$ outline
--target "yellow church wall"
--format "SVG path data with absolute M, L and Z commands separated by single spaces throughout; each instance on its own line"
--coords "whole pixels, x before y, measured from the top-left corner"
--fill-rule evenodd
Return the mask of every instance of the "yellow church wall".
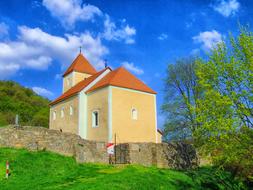
M 78 96 L 76 95 L 64 101 L 50 107 L 50 120 L 49 127 L 50 129 L 59 130 L 61 129 L 64 132 L 69 132 L 71 133 L 78 134 Z M 70 106 L 72 106 L 73 110 L 73 112 L 71 116 L 70 114 Z M 65 116 L 61 117 L 61 110 L 64 109 L 64 115 Z M 54 121 L 53 115 L 54 111 L 56 113 L 56 117 Z
M 88 94 L 87 97 L 87 139 L 90 140 L 104 141 L 107 142 L 108 140 L 108 88 L 102 88 L 102 89 L 94 91 L 94 92 Z M 98 111 L 99 113 L 99 126 L 97 127 L 92 127 L 92 112 L 94 111 Z
M 112 87 L 112 137 L 114 143 L 114 137 L 116 133 L 116 139 L 117 143 L 134 142 L 156 142 L 157 135 L 156 126 L 156 104 L 155 95 L 132 90 L 124 89 L 125 88 Z M 137 111 L 137 120 L 132 119 L 132 110 L 134 107 Z
M 89 74 L 77 72 L 74 72 L 74 77 L 75 77 L 74 81 L 76 81 L 74 83 L 76 84 L 85 79 L 86 78 L 87 78 L 92 75 Z
M 63 93 L 70 89 L 72 87 L 76 84 L 82 80 L 84 80 L 84 79 L 89 77 L 90 76 L 92 75 L 84 73 L 77 72 L 73 72 L 69 74 L 63 78 Z M 68 81 L 69 79 L 69 83 Z

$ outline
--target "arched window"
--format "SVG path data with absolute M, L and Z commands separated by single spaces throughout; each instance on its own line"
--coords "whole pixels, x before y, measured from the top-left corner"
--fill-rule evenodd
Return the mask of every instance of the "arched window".
M 64 108 L 62 108 L 61 111 L 61 118 L 65 117 L 64 116 Z
M 133 120 L 137 120 L 138 118 L 138 113 L 137 109 L 133 108 L 132 111 L 131 115 L 132 113 L 132 118 Z
M 70 115 L 73 115 L 73 106 L 70 106 L 69 113 L 70 111 Z
M 98 127 L 99 125 L 99 114 L 98 110 L 94 111 L 92 113 L 92 127 Z
M 53 114 L 53 120 L 56 120 L 56 111 L 54 111 Z

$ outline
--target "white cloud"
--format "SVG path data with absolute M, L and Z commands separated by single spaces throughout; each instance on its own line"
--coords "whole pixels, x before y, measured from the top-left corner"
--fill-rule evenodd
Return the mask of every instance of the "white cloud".
M 222 35 L 218 32 L 215 30 L 210 31 L 200 32 L 199 35 L 193 37 L 194 42 L 197 43 L 201 43 L 202 45 L 202 49 L 206 50 L 205 51 L 209 50 L 214 47 L 216 46 L 216 44 L 222 41 Z
M 32 87 L 32 90 L 39 95 L 46 97 L 50 97 L 54 95 L 52 92 L 44 88 L 40 87 Z
M 132 63 L 126 62 L 127 61 L 123 62 L 122 61 L 122 65 L 127 69 L 138 75 L 140 75 L 144 73 L 144 71 L 140 68 L 136 66 Z
M 48 67 L 51 63 L 51 58 L 47 56 L 40 55 L 42 52 L 40 48 L 26 43 L 27 42 L 21 41 L 8 41 L 6 42 L 0 42 L 0 50 L 1 48 L 0 55 L 0 79 L 8 78 L 10 76 L 14 74 L 19 70 L 23 68 L 31 68 L 39 70 L 43 70 L 48 68 Z
M 15 74 L 20 68 L 21 67 L 17 64 L 11 62 L 7 64 L 5 64 L 1 62 L 0 63 L 0 79 L 4 79 L 8 78 L 11 75 Z
M 83 53 L 91 63 L 98 67 L 102 60 L 102 56 L 108 53 L 108 49 L 102 45 L 100 38 L 96 38 L 92 36 L 89 32 L 81 33 L 83 34 L 77 35 L 65 34 L 65 37 L 61 37 L 52 35 L 45 32 L 38 28 L 20 27 L 21 34 L 19 38 L 21 40 L 28 44 L 31 44 L 36 47 L 39 52 L 40 50 L 41 55 L 46 55 L 55 59 L 61 62 L 64 68 L 70 64 L 75 57 L 80 46 L 84 47 L 83 48 Z
M 214 10 L 218 12 L 224 16 L 225 17 L 229 17 L 230 15 L 234 15 L 238 11 L 240 7 L 240 3 L 236 0 L 230 0 L 224 1 L 226 0 L 219 0 L 217 4 L 212 6 Z
M 32 58 L 26 62 L 27 67 L 31 68 L 44 70 L 47 69 L 49 64 L 51 64 L 52 58 L 47 56 L 41 56 L 37 57 L 35 58 L 37 59 L 33 58 Z
M 164 33 L 162 33 L 162 35 L 161 33 L 159 37 L 158 35 L 158 39 L 162 41 L 167 39 L 168 37 L 168 35 Z
M 88 4 L 82 4 L 82 0 L 43 0 L 43 5 L 49 10 L 53 17 L 57 18 L 65 27 L 73 27 L 77 21 L 88 21 L 93 20 L 96 15 L 100 16 L 102 13 L 98 7 Z
M 7 36 L 9 33 L 9 29 L 8 25 L 7 25 L 3 22 L 1 22 L 0 25 L 0 38 Z
M 130 27 L 127 23 L 126 25 L 125 22 L 122 22 L 122 25 L 119 27 L 117 27 L 115 23 L 111 21 L 111 20 L 109 16 L 110 15 L 106 15 L 105 17 L 104 24 L 104 32 L 101 36 L 107 40 L 123 41 L 127 44 L 131 44 L 135 43 L 134 37 L 136 34 L 136 30 L 134 27 Z
M 21 69 L 26 68 L 41 70 L 47 69 L 52 62 L 53 59 L 61 63 L 63 69 L 70 65 L 73 60 L 77 54 L 79 45 L 83 47 L 83 53 L 87 58 L 95 67 L 99 68 L 103 68 L 103 61 L 102 57 L 108 53 L 108 49 L 102 44 L 99 37 L 94 37 L 88 32 L 83 33 L 79 35 L 75 35 L 67 34 L 63 37 L 51 35 L 43 31 L 39 28 L 31 28 L 24 26 L 19 27 L 19 32 L 18 39 L 14 41 L 4 41 L 0 42 L 0 78 L 7 78 L 15 73 Z
M 66 29 L 72 29 L 77 21 L 94 21 L 95 16 L 99 16 L 104 24 L 103 32 L 98 35 L 107 40 L 123 41 L 127 44 L 131 44 L 135 43 L 134 37 L 136 34 L 136 29 L 130 26 L 126 23 L 126 19 L 120 19 L 120 26 L 116 25 L 111 19 L 109 15 L 105 14 L 97 7 L 92 5 L 86 4 L 82 4 L 82 0 L 43 0 L 43 5 L 50 11 L 51 15 L 59 20 Z

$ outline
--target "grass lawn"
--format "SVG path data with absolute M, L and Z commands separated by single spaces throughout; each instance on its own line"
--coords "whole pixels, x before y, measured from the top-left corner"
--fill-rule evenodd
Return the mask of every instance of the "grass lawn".
M 94 190 L 115 189 L 119 190 L 134 189 L 138 190 L 145 189 L 169 189 L 167 190 L 181 189 L 185 190 L 192 189 L 243 189 L 242 184 L 236 181 L 232 180 L 229 173 L 222 172 L 217 172 L 212 168 L 201 168 L 197 170 L 185 171 L 178 171 L 166 169 L 160 169 L 153 167 L 145 167 L 134 165 L 124 165 L 114 166 L 98 164 L 77 164 L 73 158 L 63 156 L 45 151 L 37 152 L 32 152 L 22 149 L 0 148 L 0 190 L 21 190 L 25 189 L 30 190 L 55 189 L 74 189 L 78 190 L 85 189 Z M 5 177 L 5 164 L 6 160 L 9 160 L 11 174 L 8 180 Z

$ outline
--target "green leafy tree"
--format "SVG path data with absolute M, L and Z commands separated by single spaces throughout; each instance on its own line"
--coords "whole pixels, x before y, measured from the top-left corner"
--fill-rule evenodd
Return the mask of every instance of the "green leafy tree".
M 165 92 L 166 94 L 164 103 L 162 107 L 163 112 L 166 117 L 165 129 L 165 133 L 168 139 L 173 140 L 180 140 L 184 139 L 191 138 L 192 133 L 197 126 L 195 109 L 197 101 L 200 95 L 200 93 L 197 87 L 197 79 L 195 73 L 195 58 L 184 58 L 177 60 L 175 64 L 169 64 L 167 70 L 167 76 L 165 82 Z
M 15 120 L 15 115 L 18 113 L 21 125 L 28 125 L 48 127 L 49 119 L 49 100 L 46 99 L 34 93 L 31 89 L 25 88 L 21 86 L 17 83 L 10 81 L 0 81 L 0 126 L 4 126 L 10 124 L 14 124 Z
M 253 34 L 244 28 L 241 28 L 238 38 L 230 37 L 230 43 L 228 46 L 223 42 L 213 49 L 207 61 L 202 60 L 198 60 L 196 70 L 196 74 L 198 78 L 199 87 L 204 95 L 199 99 L 197 104 L 199 105 L 196 109 L 196 121 L 202 125 L 194 132 L 195 142 L 203 153 L 207 154 L 211 153 L 214 162 L 222 167 L 227 167 L 233 170 L 235 175 L 239 174 L 250 179 L 253 175 L 253 162 L 252 158 L 253 146 L 253 63 Z
M 39 111 L 34 115 L 32 120 L 31 123 L 32 126 L 38 126 L 47 127 L 49 124 L 49 115 L 47 107 L 43 108 L 45 109 L 42 109 Z

